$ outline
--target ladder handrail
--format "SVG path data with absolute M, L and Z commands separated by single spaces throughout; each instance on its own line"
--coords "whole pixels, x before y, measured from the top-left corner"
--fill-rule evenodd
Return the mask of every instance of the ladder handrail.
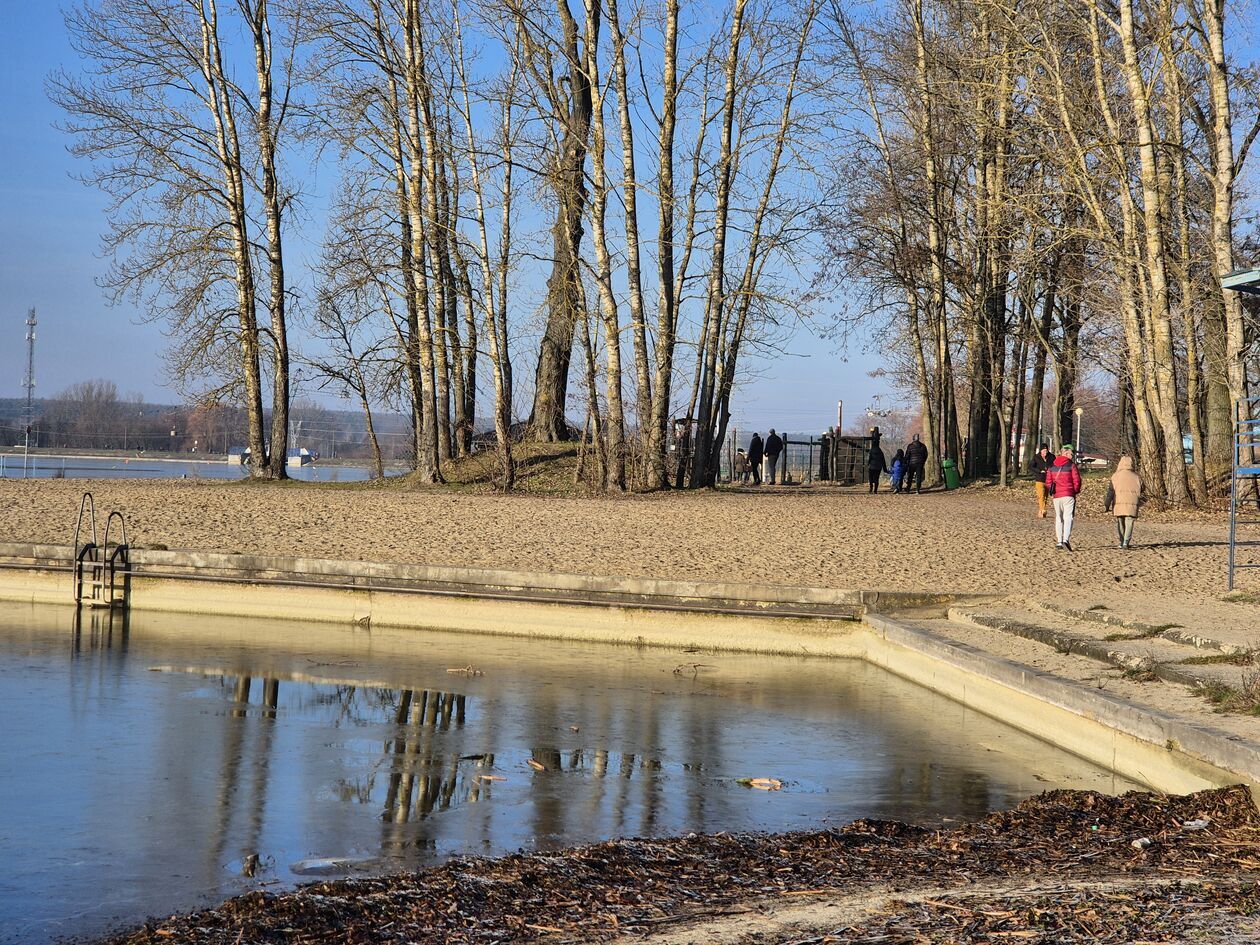
M 85 510 L 89 513 L 92 537 L 91 545 L 95 546 L 97 542 L 97 533 L 94 502 L 94 498 L 91 492 L 86 492 L 82 495 L 74 536 L 75 559 L 79 559 L 81 554 L 79 541 Z
M 116 518 L 119 522 L 122 533 L 122 541 L 119 543 L 115 543 L 116 547 L 121 547 L 125 548 L 128 544 L 127 539 L 125 521 L 122 514 L 116 510 L 111 512 L 107 518 L 103 547 L 108 555 L 110 544 L 110 531 L 112 523 Z

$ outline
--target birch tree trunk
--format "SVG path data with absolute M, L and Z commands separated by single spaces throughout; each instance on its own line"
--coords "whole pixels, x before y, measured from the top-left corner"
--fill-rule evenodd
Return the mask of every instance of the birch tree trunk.
M 263 203 L 266 233 L 266 255 L 270 280 L 268 303 L 269 315 L 269 332 L 272 342 L 273 399 L 268 463 L 270 479 L 287 479 L 288 432 L 290 391 L 290 360 L 287 333 L 287 302 L 282 237 L 282 208 L 277 172 L 277 150 L 275 132 L 280 123 L 273 119 L 272 39 L 268 14 L 268 0 L 248 0 L 240 4 L 249 25 L 254 51 L 259 95 L 256 118 L 260 164 L 263 176 Z
M 1167 215 L 1160 187 L 1160 170 L 1149 96 L 1142 70 L 1133 21 L 1133 0 L 1120 0 L 1119 34 L 1124 54 L 1125 74 L 1135 119 L 1143 203 L 1145 267 L 1150 282 L 1151 302 L 1149 321 L 1153 357 L 1160 370 L 1155 371 L 1156 413 L 1162 434 L 1164 453 L 1165 492 L 1168 500 L 1175 504 L 1186 503 L 1190 498 L 1182 449 L 1182 428 L 1179 414 L 1167 271 L 1167 255 L 1163 226 Z
M 674 155 L 679 85 L 677 68 L 679 0 L 666 0 L 664 32 L 662 98 L 658 145 L 658 200 L 657 277 L 659 291 L 655 348 L 655 375 L 647 444 L 647 489 L 659 489 L 668 485 L 667 452 L 669 414 L 673 378 L 677 312 L 674 257 L 675 217 Z M 702 128 L 708 123 L 702 120 Z
M 642 270 L 638 213 L 638 179 L 636 169 L 633 126 L 630 108 L 626 58 L 627 38 L 623 34 L 616 0 L 605 0 L 607 17 L 612 43 L 612 62 L 620 130 L 623 181 L 622 194 L 625 233 L 626 273 L 636 385 L 636 418 L 639 435 L 641 461 L 634 477 L 636 481 L 657 488 L 650 480 L 648 449 L 652 439 L 651 430 L 653 411 L 652 389 L 641 274 Z M 667 60 L 677 53 L 666 48 Z M 666 69 L 677 68 L 673 62 L 667 62 Z M 662 192 L 666 183 L 662 169 Z M 668 184 L 672 189 L 672 167 Z M 666 86 L 673 80 L 666 75 Z

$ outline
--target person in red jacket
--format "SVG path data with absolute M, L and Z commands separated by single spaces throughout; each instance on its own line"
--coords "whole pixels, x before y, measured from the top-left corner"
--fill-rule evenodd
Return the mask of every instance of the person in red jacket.
M 1074 450 L 1072 444 L 1064 444 L 1054 462 L 1046 472 L 1045 483 L 1047 493 L 1052 497 L 1055 516 L 1056 548 L 1072 551 L 1070 540 L 1073 523 L 1076 500 L 1076 496 L 1080 493 L 1082 484 L 1080 472 L 1073 460 Z

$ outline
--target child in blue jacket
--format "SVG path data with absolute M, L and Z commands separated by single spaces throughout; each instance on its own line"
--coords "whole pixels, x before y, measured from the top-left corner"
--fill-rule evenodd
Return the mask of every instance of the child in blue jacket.
M 905 468 L 905 457 L 904 450 L 898 449 L 893 459 L 889 472 L 894 493 L 902 493 L 902 481 Z

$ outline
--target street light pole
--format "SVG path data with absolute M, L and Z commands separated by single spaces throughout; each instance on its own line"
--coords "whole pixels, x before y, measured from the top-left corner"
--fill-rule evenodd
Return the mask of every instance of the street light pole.
M 1074 410 L 1076 418 L 1076 432 L 1075 452 L 1079 455 L 1081 447 L 1081 429 L 1083 413 L 1083 408 L 1078 407 Z

